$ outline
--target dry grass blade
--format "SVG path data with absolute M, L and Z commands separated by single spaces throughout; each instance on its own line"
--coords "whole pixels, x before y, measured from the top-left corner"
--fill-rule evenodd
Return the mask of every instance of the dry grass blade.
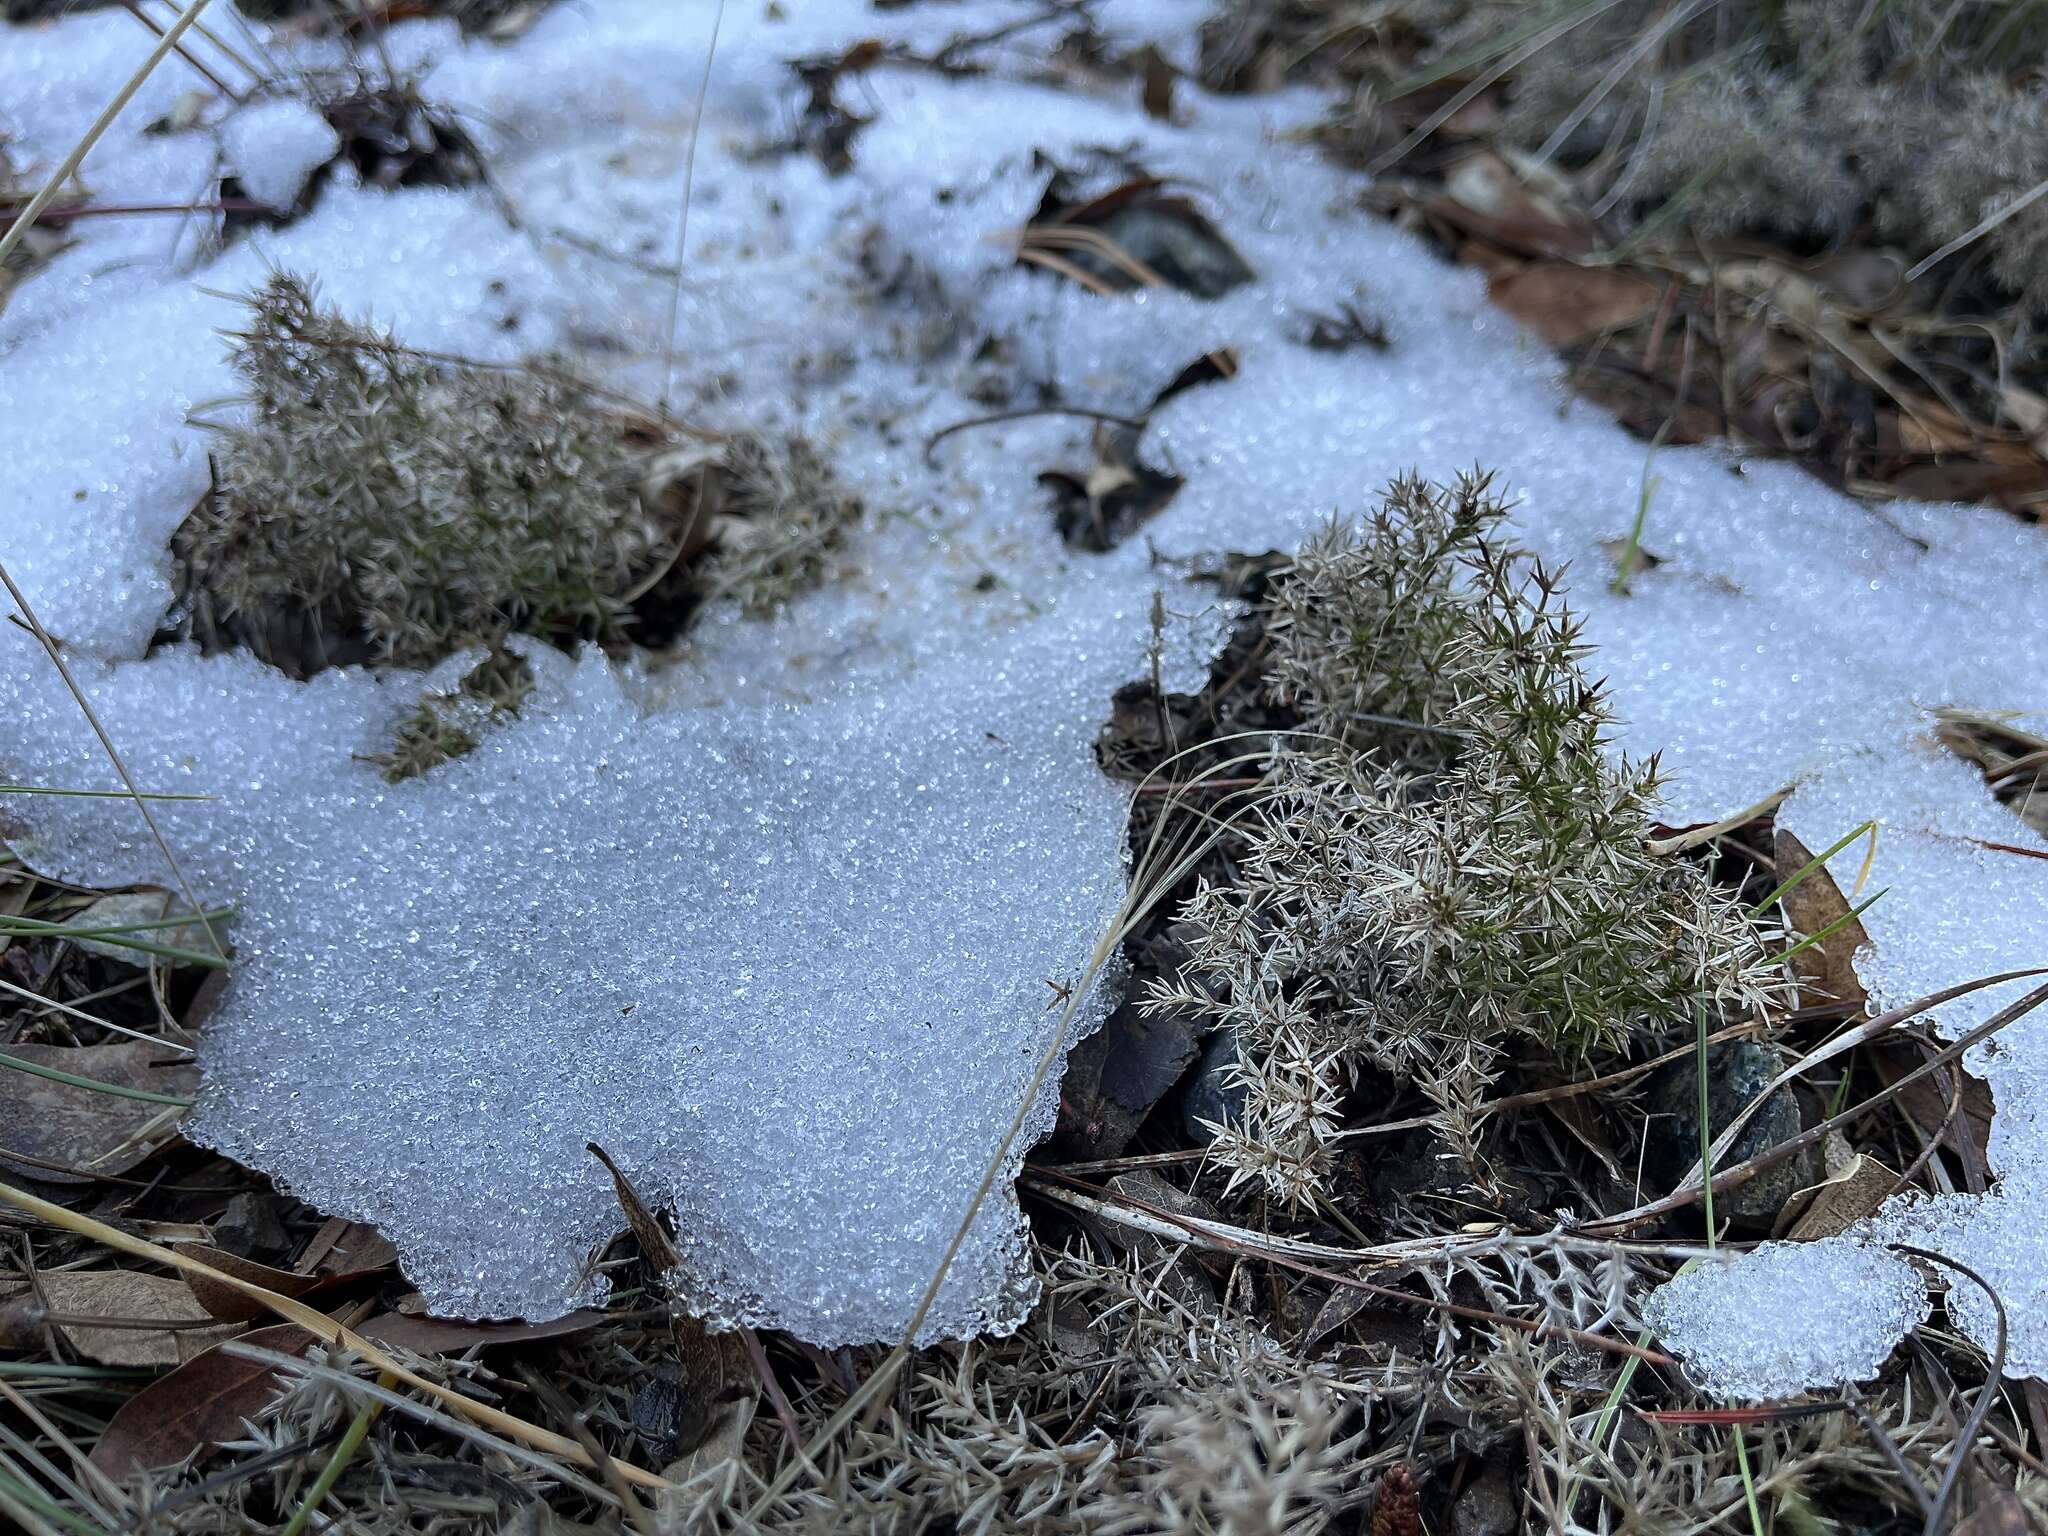
M 683 186 L 674 261 L 674 278 L 670 289 L 663 341 L 664 348 L 661 396 L 662 414 L 666 417 L 673 389 L 681 288 L 684 279 L 690 206 L 692 199 L 697 151 L 724 12 L 724 0 L 720 0 L 714 15 L 685 158 Z
M 1716 1195 L 1733 1189 L 1767 1168 L 1822 1140 L 1827 1135 L 1895 1097 L 1902 1089 L 1939 1071 L 1977 1045 L 2048 1000 L 2048 984 L 2027 994 L 1890 1084 L 1885 1089 L 1739 1164 L 1715 1172 L 1711 1185 Z M 1662 1198 L 1588 1224 L 1588 1232 L 1616 1233 L 1640 1226 L 1670 1212 L 1700 1202 L 1705 1186 L 1691 1183 Z M 1913 1012 L 1921 1012 L 1950 998 L 2019 977 L 2043 974 L 2039 968 L 1980 979 L 1909 1005 Z
M 148 798 L 143 794 L 51 636 L 40 623 L 26 597 L 2 561 L 0 577 L 20 613 L 58 671 L 121 778 L 129 796 L 133 798 L 188 907 L 220 960 L 225 962 L 226 951 L 151 810 Z M 6 260 L 7 241 L 0 238 L 0 265 Z M 207 1 L 201 0 L 186 17 L 195 17 Z M 34 211 L 34 204 L 22 217 L 28 220 Z M 140 83 L 140 75 L 131 83 L 130 90 Z M 18 221 L 10 237 L 24 225 Z M 160 49 L 153 59 L 162 57 Z
M 1198 1222 L 1128 1195 L 1121 1204 L 1080 1191 L 1062 1190 L 1043 1172 L 1032 1179 L 1039 1192 L 1094 1214 L 1177 1242 L 1237 1256 L 1258 1258 L 1301 1275 L 1382 1299 L 1524 1332 L 1536 1337 L 1562 1337 L 1579 1346 L 1668 1366 L 1676 1363 L 1666 1354 L 1602 1335 L 1411 1293 L 1301 1262 L 1270 1245 L 1271 1239 L 1248 1231 L 1242 1241 L 1219 1232 L 1217 1224 Z M 1131 1220 L 1131 1207 L 1155 1220 L 1149 1223 Z M 1343 1250 L 1329 1250 L 1330 1254 L 1342 1256 Z
M 2048 973 L 2048 967 L 2003 973 L 1949 989 L 1888 1012 L 1842 1032 L 1787 1067 L 1769 1082 L 1738 1112 L 1714 1140 L 1710 1156 L 1717 1160 L 1724 1155 L 1773 1094 L 1815 1067 L 1869 1041 L 1935 1007 L 1983 988 Z M 1698 1185 L 1702 1177 L 1703 1165 L 1696 1161 L 1679 1185 L 1679 1190 Z
M 65 184 L 74 175 L 89 152 L 156 68 L 179 44 L 186 31 L 195 24 L 211 0 L 195 0 L 164 33 L 158 43 L 118 92 L 0 238 L 0 269 L 14 249 Z
M 409 1387 L 423 1393 L 464 1418 L 531 1449 L 587 1467 L 595 1466 L 588 1452 L 573 1439 L 546 1430 L 506 1412 L 474 1400 L 415 1373 L 367 1339 L 312 1307 L 156 1243 L 125 1233 L 109 1225 L 0 1182 L 0 1200 L 55 1227 L 98 1242 L 111 1249 L 240 1292 L 329 1345 L 349 1349 Z M 641 1487 L 668 1488 L 667 1479 L 623 1463 L 621 1472 Z

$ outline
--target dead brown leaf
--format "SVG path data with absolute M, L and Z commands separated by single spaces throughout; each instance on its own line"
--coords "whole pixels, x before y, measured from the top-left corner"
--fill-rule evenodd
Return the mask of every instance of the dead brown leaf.
M 1993 1488 L 1973 1512 L 1954 1527 L 1954 1536 L 2029 1536 L 2037 1529 L 2020 1497 L 2009 1488 Z
M 0 1069 L 0 1166 L 45 1183 L 86 1184 L 98 1177 L 125 1174 L 176 1136 L 177 1109 L 64 1084 L 24 1072 Z M 9 1044 L 7 1055 L 99 1082 L 184 1097 L 196 1090 L 199 1072 L 189 1061 L 176 1061 L 170 1048 L 138 1042 L 88 1046 Z
M 1570 262 L 1537 262 L 1490 283 L 1492 300 L 1552 346 L 1565 346 L 1648 320 L 1660 304 L 1663 288 L 1646 277 L 1616 267 L 1581 266 Z
M 373 1226 L 332 1217 L 315 1235 L 295 1266 L 297 1273 L 337 1279 L 373 1273 L 395 1265 L 397 1258 L 396 1247 Z
M 231 1277 L 262 1286 L 286 1297 L 298 1298 L 332 1281 L 325 1277 L 287 1272 L 202 1243 L 178 1242 L 171 1245 L 174 1250 Z M 268 1314 L 268 1307 L 241 1291 L 187 1272 L 182 1279 L 208 1314 L 224 1322 L 246 1322 Z
M 587 1143 L 587 1150 L 597 1157 L 611 1174 L 618 1200 L 645 1259 L 657 1273 L 664 1273 L 677 1267 L 682 1261 L 667 1231 L 637 1193 L 627 1176 L 597 1143 Z
M 127 1270 L 47 1271 L 38 1278 L 54 1327 L 79 1353 L 101 1364 L 130 1367 L 175 1366 L 191 1359 L 221 1340 L 241 1331 L 240 1326 L 219 1324 L 182 1280 Z M 59 1320 L 66 1318 L 108 1319 L 108 1326 Z
M 1133 60 L 1142 70 L 1142 106 L 1147 116 L 1157 120 L 1169 122 L 1174 120 L 1173 97 L 1179 73 L 1154 45 L 1148 43 L 1135 54 Z
M 458 1354 L 474 1347 L 487 1347 L 569 1337 L 589 1331 L 603 1321 L 603 1313 L 585 1310 L 542 1322 L 483 1322 L 458 1319 L 444 1319 L 396 1311 L 380 1315 L 362 1324 L 357 1331 L 372 1341 L 426 1355 Z
M 1966 1177 L 1977 1187 L 1989 1178 L 1988 1139 L 1995 1106 L 1987 1082 L 1963 1072 L 1958 1080 L 1945 1073 L 1904 1084 L 1897 1092 L 1897 1104 L 1931 1137 L 1947 1121 L 1946 1141 L 1965 1162 Z M 1879 1052 L 1873 1057 L 1881 1075 L 1888 1085 L 1920 1062 L 1909 1046 L 1902 1051 Z M 1960 1105 L 1950 1120 L 1951 1094 L 1960 1093 Z
M 1791 963 L 1802 993 L 1811 991 L 1817 999 L 1863 1007 L 1866 992 L 1854 969 L 1853 957 L 1869 940 L 1860 920 L 1850 918 L 1844 927 L 1793 957 Z M 1852 909 L 1825 866 L 1816 868 L 1782 899 L 1790 927 L 1803 936 L 1815 934 L 1847 916 Z M 1789 832 L 1781 828 L 1776 832 L 1775 853 L 1778 868 L 1787 877 L 1807 864 L 1814 856 Z
M 1487 150 L 1462 158 L 1446 175 L 1441 192 L 1422 200 L 1419 211 L 1440 228 L 1483 240 L 1514 254 L 1535 257 L 1569 258 L 1586 254 L 1594 248 L 1593 228 L 1582 218 L 1562 210 L 1555 203 L 1531 190 L 1501 157 Z
M 1854 1153 L 1822 1183 L 1787 1204 L 1786 1214 L 1795 1217 L 1787 1224 L 1781 1215 L 1784 1236 L 1794 1241 L 1807 1241 L 1836 1236 L 1875 1212 L 1897 1186 L 1896 1172 L 1869 1154 Z
M 242 1436 L 244 1422 L 262 1412 L 279 1388 L 275 1367 L 231 1355 L 216 1346 L 206 1349 L 130 1397 L 116 1412 L 92 1449 L 90 1461 L 108 1476 L 125 1479 L 137 1470 L 176 1466 L 189 1456 Z M 243 1343 L 282 1353 L 299 1353 L 312 1337 L 294 1325 L 282 1324 L 242 1334 Z

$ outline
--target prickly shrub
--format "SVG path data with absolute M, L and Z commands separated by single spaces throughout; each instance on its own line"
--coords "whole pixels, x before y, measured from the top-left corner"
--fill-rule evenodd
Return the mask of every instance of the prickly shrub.
M 1240 883 L 1200 888 L 1183 913 L 1195 937 L 1188 971 L 1155 989 L 1150 1004 L 1208 1015 L 1236 1032 L 1246 1108 L 1216 1145 L 1236 1181 L 1253 1180 L 1292 1202 L 1314 1201 L 1351 1077 L 1366 1062 L 1416 1083 L 1436 1106 L 1435 1122 L 1454 1152 L 1484 1179 L 1479 1128 L 1485 1091 L 1519 1043 L 1573 1062 L 1688 1023 L 1695 1012 L 1760 1009 L 1777 989 L 1762 935 L 1699 866 L 1650 850 L 1657 767 L 1611 754 L 1609 704 L 1581 666 L 1588 651 L 1555 577 L 1500 535 L 1504 508 L 1479 476 L 1447 488 L 1398 481 L 1362 530 L 1329 532 L 1303 551 L 1277 605 L 1308 613 L 1306 594 L 1321 594 L 1322 617 L 1280 630 L 1284 684 L 1315 719 L 1388 714 L 1395 703 L 1455 733 L 1442 761 L 1423 773 L 1389 753 L 1342 744 L 1297 751 L 1279 762 L 1272 792 L 1245 830 Z
M 1337 743 L 1384 745 L 1406 754 L 1441 748 L 1443 728 L 1458 699 L 1450 675 L 1451 650 L 1469 625 L 1474 598 L 1459 586 L 1457 554 L 1490 538 L 1506 514 L 1483 477 L 1469 477 L 1445 488 L 1411 477 L 1397 481 L 1360 527 L 1333 518 L 1299 553 L 1286 577 L 1274 585 L 1266 628 L 1272 654 L 1266 677 L 1274 697 L 1302 712 L 1305 727 Z

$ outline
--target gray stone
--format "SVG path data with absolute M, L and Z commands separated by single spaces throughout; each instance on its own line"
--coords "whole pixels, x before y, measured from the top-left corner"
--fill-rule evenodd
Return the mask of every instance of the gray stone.
M 1650 1120 L 1644 1164 L 1646 1182 L 1659 1193 L 1671 1191 L 1700 1158 L 1698 1064 L 1688 1057 L 1652 1075 L 1645 1105 Z M 1709 1047 L 1707 1055 L 1709 1115 L 1716 1136 L 1787 1066 L 1787 1060 L 1774 1046 L 1742 1039 Z M 1819 1149 L 1810 1149 L 1773 1165 L 1715 1201 L 1716 1216 L 1748 1230 L 1769 1231 L 1790 1196 L 1819 1180 Z M 1723 1170 L 1798 1134 L 1803 1127 L 1801 1107 L 1790 1087 L 1777 1089 L 1716 1163 Z
M 1214 1139 L 1214 1132 L 1201 1123 L 1232 1124 L 1241 1118 L 1245 1101 L 1244 1086 L 1231 1080 L 1239 1059 L 1235 1033 L 1227 1028 L 1216 1029 L 1203 1042 L 1192 1074 L 1180 1094 L 1178 1108 L 1183 1131 L 1196 1145 L 1209 1145 Z

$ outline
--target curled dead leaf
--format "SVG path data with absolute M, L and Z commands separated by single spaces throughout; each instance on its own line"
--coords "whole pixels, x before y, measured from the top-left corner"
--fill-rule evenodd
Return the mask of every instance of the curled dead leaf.
M 181 1113 L 176 1107 L 94 1091 L 19 1071 L 0 1069 L 0 1165 L 43 1183 L 82 1184 L 127 1172 L 174 1138 Z M 177 1097 L 188 1097 L 198 1086 L 198 1070 L 188 1061 L 175 1061 L 169 1047 L 126 1041 L 113 1044 L 74 1047 L 16 1043 L 5 1048 L 9 1056 L 97 1082 Z
M 240 1324 L 220 1324 L 182 1280 L 127 1270 L 47 1271 L 37 1281 L 47 1304 L 49 1321 L 75 1350 L 98 1363 L 126 1367 L 177 1366 L 240 1330 Z M 85 1319 L 107 1319 L 102 1326 Z
M 1663 294 L 1660 285 L 1636 273 L 1613 267 L 1583 266 L 1568 262 L 1538 262 L 1494 279 L 1489 286 L 1494 301 L 1552 346 L 1565 346 L 1644 321 L 1655 312 Z
M 1865 1153 L 1842 1153 L 1838 1163 L 1831 1157 L 1829 1175 L 1822 1183 L 1788 1201 L 1780 1221 L 1781 1234 L 1793 1241 L 1807 1241 L 1836 1236 L 1874 1213 L 1897 1186 L 1897 1173 L 1881 1161 Z

